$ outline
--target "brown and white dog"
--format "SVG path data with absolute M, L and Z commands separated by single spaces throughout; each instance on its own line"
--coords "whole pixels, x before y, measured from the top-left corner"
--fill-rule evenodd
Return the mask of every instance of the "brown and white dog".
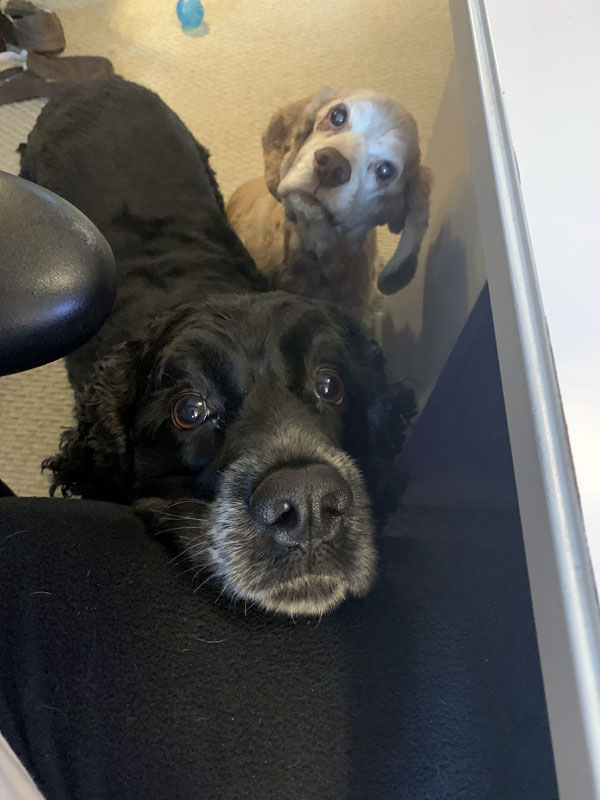
M 378 277 L 378 290 L 389 295 L 404 287 L 414 277 L 420 245 L 429 221 L 430 171 L 422 165 L 416 121 L 397 100 L 371 91 L 356 91 L 341 97 L 327 87 L 311 98 L 297 102 L 275 113 L 263 137 L 265 177 L 252 180 L 235 191 L 226 208 L 231 223 L 258 265 L 277 287 L 296 293 L 332 301 L 365 318 L 375 293 L 375 226 L 387 224 L 393 233 L 403 233 L 394 255 Z

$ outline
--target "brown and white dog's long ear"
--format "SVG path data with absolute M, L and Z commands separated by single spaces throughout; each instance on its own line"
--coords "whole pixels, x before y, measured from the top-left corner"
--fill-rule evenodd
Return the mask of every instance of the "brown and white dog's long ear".
M 278 188 L 280 181 L 288 171 L 300 148 L 312 131 L 319 109 L 326 103 L 335 97 L 335 93 L 333 89 L 325 87 L 312 97 L 297 101 L 275 113 L 272 118 L 262 138 L 266 184 L 273 196 L 279 201 Z
M 404 202 L 399 205 L 400 215 L 396 218 L 392 216 L 388 221 L 389 228 L 394 233 L 402 232 L 399 244 L 394 254 L 378 278 L 378 288 L 384 294 L 393 294 L 406 286 L 412 279 L 416 271 L 420 247 L 429 223 L 429 210 L 432 179 L 430 169 L 419 164 L 413 174 L 407 179 L 404 190 Z

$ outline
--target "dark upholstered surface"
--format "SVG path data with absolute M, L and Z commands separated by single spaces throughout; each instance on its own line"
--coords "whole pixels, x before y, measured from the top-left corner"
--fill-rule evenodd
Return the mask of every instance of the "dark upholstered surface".
M 161 542 L 147 535 L 141 523 L 126 508 L 78 501 L 5 499 L 0 502 L 0 728 L 49 798 L 284 798 L 447 800 L 551 800 L 557 796 L 519 523 L 515 513 L 408 509 L 394 521 L 394 536 L 381 542 L 380 583 L 366 600 L 347 603 L 320 623 L 279 619 L 229 604 L 205 588 L 194 593 L 184 566 L 171 561 Z

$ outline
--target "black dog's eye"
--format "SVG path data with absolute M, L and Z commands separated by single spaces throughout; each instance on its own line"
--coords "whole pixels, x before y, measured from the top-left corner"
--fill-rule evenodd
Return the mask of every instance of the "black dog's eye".
M 184 430 L 191 429 L 203 423 L 210 416 L 210 411 L 204 399 L 199 394 L 189 393 L 178 398 L 174 403 L 171 410 L 171 418 L 174 425 L 179 428 Z
M 315 375 L 315 393 L 318 398 L 326 403 L 339 405 L 343 402 L 344 396 L 344 384 L 342 379 L 338 372 L 330 368 L 323 367 L 318 369 Z
M 337 106 L 331 110 L 329 115 L 329 119 L 331 123 L 334 127 L 342 127 L 347 120 L 348 116 L 348 112 L 346 107 L 342 105 Z
M 387 161 L 381 161 L 376 167 L 376 174 L 378 179 L 382 181 L 386 181 L 390 179 L 394 176 L 396 171 L 394 166 L 391 162 Z

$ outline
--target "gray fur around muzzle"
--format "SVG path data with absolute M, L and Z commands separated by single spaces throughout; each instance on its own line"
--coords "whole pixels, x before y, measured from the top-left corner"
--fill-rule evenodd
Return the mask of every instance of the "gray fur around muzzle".
M 290 615 L 321 615 L 337 606 L 348 596 L 365 594 L 373 582 L 376 566 L 373 526 L 368 499 L 361 474 L 351 458 L 313 427 L 298 420 L 288 423 L 278 414 L 279 419 L 266 420 L 259 426 L 248 424 L 248 436 L 241 432 L 244 445 L 239 455 L 223 466 L 216 496 L 203 520 L 195 518 L 183 538 L 190 560 L 205 580 L 208 571 L 227 596 L 267 610 Z

